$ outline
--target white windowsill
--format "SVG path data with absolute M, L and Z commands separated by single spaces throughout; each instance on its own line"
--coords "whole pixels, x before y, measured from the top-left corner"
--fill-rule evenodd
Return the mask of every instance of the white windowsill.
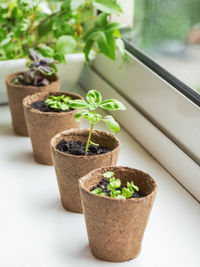
M 34 161 L 32 154 L 32 150 L 29 138 L 15 136 L 12 130 L 8 106 L 0 106 L 0 139 L 1 143 L 0 156 L 0 168 L 1 172 L 0 187 L 0 208 L 1 212 L 0 229 L 0 266 L 13 267 L 59 267 L 74 266 L 78 267 L 110 266 L 115 264 L 95 259 L 90 253 L 83 215 L 75 214 L 64 210 L 61 206 L 55 173 L 53 167 L 39 164 Z M 147 172 L 154 177 L 158 185 L 158 192 L 146 231 L 144 237 L 141 254 L 134 260 L 123 263 L 118 263 L 117 266 L 147 267 L 190 266 L 195 267 L 199 266 L 200 214 L 200 208 L 198 202 L 159 165 L 125 130 L 121 129 L 118 137 L 122 144 L 118 165 L 130 166 Z M 96 128 L 105 129 L 101 124 Z M 83 127 L 87 125 L 83 123 Z

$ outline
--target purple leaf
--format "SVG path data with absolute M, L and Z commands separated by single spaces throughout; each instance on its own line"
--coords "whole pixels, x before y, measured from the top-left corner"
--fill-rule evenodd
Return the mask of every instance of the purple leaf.
M 34 60 L 35 61 L 39 61 L 39 57 L 40 58 L 38 53 L 36 51 L 32 50 L 29 52 L 29 55 L 30 59 Z

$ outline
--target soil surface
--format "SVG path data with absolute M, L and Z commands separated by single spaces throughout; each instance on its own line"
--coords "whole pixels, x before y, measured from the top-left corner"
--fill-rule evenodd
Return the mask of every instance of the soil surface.
M 99 187 L 102 189 L 102 193 L 107 193 L 105 194 L 109 197 L 111 196 L 110 192 L 111 191 L 107 189 L 107 185 L 109 184 L 109 180 L 105 178 L 103 178 L 97 185 L 92 187 L 90 191 L 91 191 Z M 140 198 L 145 196 L 146 195 L 140 192 L 141 191 L 137 192 L 135 191 L 131 197 L 129 198 Z M 122 191 L 122 187 L 120 187 L 118 188 L 116 189 Z
M 67 154 L 78 155 L 76 156 L 81 156 L 85 154 L 85 150 L 86 144 L 79 141 L 74 141 L 66 142 L 65 140 L 61 140 L 57 145 L 56 148 L 61 151 Z M 87 152 L 87 156 L 97 155 L 107 153 L 111 151 L 109 148 L 104 147 L 100 146 L 90 145 Z
M 65 111 L 52 108 L 45 103 L 45 101 L 37 101 L 29 105 L 32 107 L 35 109 L 36 109 L 42 112 L 58 112 L 56 113 L 65 112 L 69 112 L 73 110 L 75 110 L 70 108 L 69 109 Z

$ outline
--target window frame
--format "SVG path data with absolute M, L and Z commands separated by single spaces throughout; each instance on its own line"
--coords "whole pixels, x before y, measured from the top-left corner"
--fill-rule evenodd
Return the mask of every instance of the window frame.
M 179 91 L 184 95 L 187 97 L 194 103 L 200 107 L 200 94 L 198 93 L 183 82 L 165 69 L 150 57 L 147 55 L 142 51 L 131 43 L 131 42 L 124 38 L 123 39 L 126 50 L 136 57 L 138 59 L 153 71 Z
M 123 89 L 128 85 L 127 75 L 131 76 L 131 73 L 126 74 L 126 69 L 119 73 L 121 62 L 121 56 L 115 61 L 111 61 L 102 55 L 98 55 L 96 59 L 89 66 L 85 66 L 80 79 L 80 83 L 83 88 L 87 88 L 87 90 L 96 89 L 100 91 L 104 98 L 116 98 L 123 102 L 128 108 L 128 110 L 124 112 L 115 112 L 114 116 L 125 130 L 127 130 L 130 134 L 135 139 L 182 185 L 188 191 L 198 200 L 200 200 L 200 178 L 199 158 L 197 159 L 179 144 L 178 140 L 166 132 L 157 122 L 156 118 L 152 118 L 151 108 L 144 111 L 141 102 L 134 102 L 134 91 L 132 96 L 127 95 Z M 192 101 L 176 88 L 157 73 L 156 73 L 137 57 L 137 54 L 134 55 L 127 51 L 127 54 L 129 58 L 129 63 L 133 61 L 146 71 L 148 75 L 159 82 L 161 87 L 165 87 L 172 99 L 174 93 L 179 102 L 184 102 L 190 110 L 195 114 L 194 118 L 198 120 L 198 130 L 194 139 L 192 142 L 196 141 L 196 145 L 200 147 L 200 141 L 198 133 L 200 132 L 200 108 Z M 122 79 L 120 86 L 116 82 Z M 157 107 L 162 109 L 162 103 Z M 191 118 L 187 118 L 189 123 Z M 159 95 L 162 99 L 163 94 Z M 133 67 L 131 63 L 129 67 Z M 146 97 L 143 94 L 143 99 Z M 140 80 L 145 80 L 144 78 Z M 148 83 L 147 90 L 149 85 Z

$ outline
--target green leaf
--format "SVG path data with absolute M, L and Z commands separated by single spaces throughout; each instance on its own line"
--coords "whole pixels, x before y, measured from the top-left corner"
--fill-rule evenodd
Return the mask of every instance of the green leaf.
M 94 41 L 92 40 L 88 40 L 88 42 L 87 40 L 83 50 L 85 56 L 86 62 L 89 62 L 89 54 L 94 43 Z
M 124 25 L 120 23 L 114 22 L 113 23 L 109 23 L 106 28 L 106 30 L 114 32 L 114 31 L 118 30 L 123 27 L 124 27 Z
M 122 10 L 119 4 L 114 0 L 95 0 L 93 3 L 94 7 L 101 11 L 106 13 L 113 14 L 119 14 L 123 11 Z
M 99 114 L 94 113 L 96 114 L 94 114 L 90 112 L 88 113 L 89 117 L 86 117 L 86 115 L 84 115 L 84 119 L 85 118 L 90 120 L 91 121 L 89 122 L 96 123 L 102 120 L 104 118 Z
M 133 180 L 131 183 L 127 182 L 127 187 L 134 192 L 134 190 L 139 191 L 139 187 L 135 185 L 134 186 Z
M 114 191 L 115 189 L 113 185 L 109 183 L 107 186 L 107 189 L 111 191 Z
M 117 198 L 121 193 L 121 191 L 119 190 L 114 190 L 112 191 L 111 192 L 111 198 Z
M 69 105 L 68 105 L 65 103 L 61 103 L 60 109 L 64 111 L 69 109 Z
M 108 32 L 104 32 L 102 31 L 99 35 L 97 40 L 98 46 L 100 50 L 101 54 L 102 53 L 109 58 L 113 60 L 115 60 L 115 39 L 112 34 L 113 33 Z
M 86 98 L 90 105 L 91 104 L 95 104 L 99 105 L 100 104 L 102 100 L 102 96 L 101 96 L 100 92 L 99 92 L 95 90 L 91 90 L 87 93 Z
M 91 191 L 91 193 L 95 194 L 99 194 L 102 193 L 102 189 L 99 187 L 97 187 L 97 188 Z
M 105 117 L 104 116 L 103 120 L 106 125 L 112 132 L 116 134 L 117 133 L 119 132 L 120 128 L 120 126 L 119 125 L 111 115 L 109 115 Z
M 64 35 L 60 37 L 59 37 L 56 43 L 56 50 L 58 53 L 63 55 L 74 52 L 76 48 L 76 41 L 72 36 L 68 35 Z
M 100 105 L 99 106 L 104 109 L 107 110 L 126 110 L 126 108 L 120 101 L 113 99 L 109 99 L 102 101 Z
M 106 27 L 108 23 L 108 18 L 107 20 L 108 14 L 104 13 L 100 13 L 97 17 L 95 21 L 95 26 L 99 28 L 106 28 Z
M 85 115 L 87 115 L 89 112 L 86 110 L 80 110 L 79 112 L 78 110 L 74 116 L 74 118 L 76 121 L 80 121 L 80 118 Z
M 47 57 L 52 58 L 54 55 L 54 50 L 50 47 L 45 45 L 43 46 L 39 49 L 39 50 L 41 54 L 45 57 Z
M 121 186 L 121 182 L 120 179 L 117 179 L 109 183 L 113 186 L 112 187 L 116 188 L 115 189 L 120 187 Z
M 102 177 L 109 178 L 113 177 L 115 173 L 113 172 L 108 172 L 110 171 L 106 172 L 102 175 L 104 176 Z
M 129 188 L 123 187 L 122 190 L 122 196 L 126 197 L 124 198 L 129 198 L 133 195 L 133 191 L 132 190 L 131 192 Z
M 88 105 L 84 100 L 78 99 L 74 100 L 72 100 L 69 102 L 69 106 L 74 109 L 81 108 L 88 108 Z

